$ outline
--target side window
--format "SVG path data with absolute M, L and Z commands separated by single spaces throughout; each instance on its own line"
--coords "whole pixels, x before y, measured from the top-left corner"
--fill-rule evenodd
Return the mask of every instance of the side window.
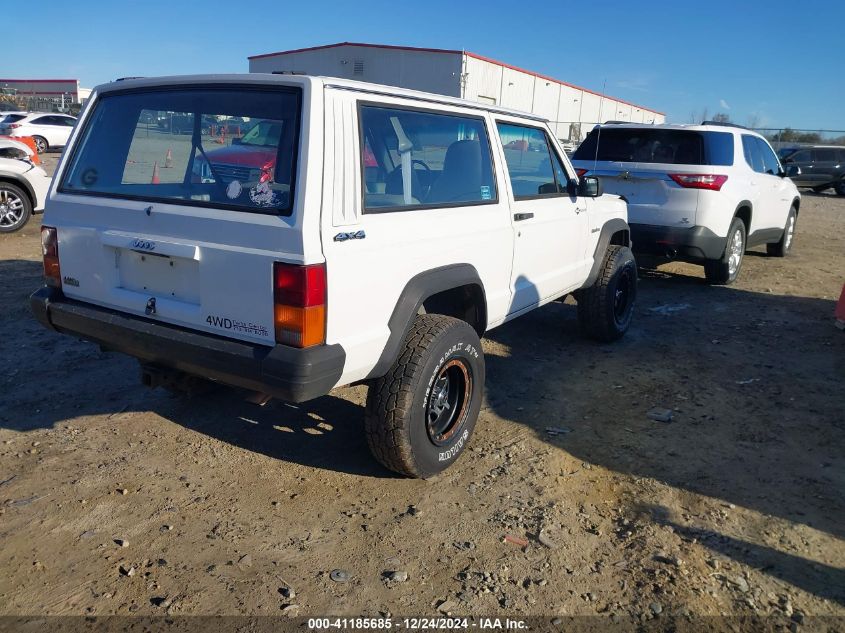
M 831 148 L 821 148 L 815 150 L 816 156 L 816 160 L 819 162 L 836 162 L 836 150 Z
M 811 150 L 802 150 L 790 155 L 787 159 L 791 162 L 800 163 L 812 163 L 813 159 Z
M 765 168 L 762 155 L 760 151 L 758 143 L 756 141 L 756 137 L 748 135 L 743 135 L 742 137 L 743 151 L 746 162 L 755 172 L 761 173 L 765 173 Z
M 59 123 L 67 127 L 72 127 L 75 125 L 76 121 L 75 119 L 68 117 L 59 117 L 60 120 Z
M 490 144 L 483 119 L 475 117 L 378 106 L 362 105 L 360 109 L 361 127 L 361 159 L 364 184 L 364 210 L 374 212 L 443 206 L 485 204 L 497 201 L 497 192 L 492 168 Z
M 766 141 L 760 138 L 755 137 L 763 163 L 764 173 L 771 175 L 778 175 L 781 169 L 779 162 L 774 152 Z
M 41 116 L 31 120 L 30 124 L 37 125 L 51 125 L 53 117 L 49 116 Z
M 564 170 L 558 158 L 551 149 L 545 132 L 541 129 L 499 122 L 497 126 L 502 143 L 512 188 L 516 200 L 565 193 L 567 181 Z

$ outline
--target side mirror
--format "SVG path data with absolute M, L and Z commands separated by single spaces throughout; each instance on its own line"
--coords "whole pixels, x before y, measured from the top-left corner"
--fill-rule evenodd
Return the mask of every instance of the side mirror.
M 786 169 L 785 175 L 790 178 L 801 175 L 801 171 L 800 167 L 796 164 L 789 164 Z
M 787 158 L 782 161 L 785 164 L 793 163 L 795 159 L 791 158 Z
M 578 196 L 581 197 L 594 197 L 593 198 L 601 196 L 603 192 L 601 181 L 598 177 L 592 176 L 585 176 L 580 179 L 578 189 Z
M 231 142 L 231 144 L 236 145 L 240 145 L 241 143 L 241 138 L 239 137 L 232 137 Z

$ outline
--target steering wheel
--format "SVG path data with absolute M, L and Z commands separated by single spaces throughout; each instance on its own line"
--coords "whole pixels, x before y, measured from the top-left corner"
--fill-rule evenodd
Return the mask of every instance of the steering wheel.
M 426 177 L 426 181 L 425 184 L 421 183 L 419 184 L 425 189 L 422 193 L 422 197 L 423 199 L 427 198 L 430 192 L 432 184 L 432 180 L 430 177 Z M 411 162 L 413 170 L 415 164 L 417 164 L 423 167 L 426 172 L 430 175 L 432 171 L 430 167 L 423 161 L 418 159 L 413 159 Z

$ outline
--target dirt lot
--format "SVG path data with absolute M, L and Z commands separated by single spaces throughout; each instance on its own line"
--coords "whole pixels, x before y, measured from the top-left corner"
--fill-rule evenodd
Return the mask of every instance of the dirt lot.
M 634 325 L 625 340 L 607 347 L 580 340 L 572 304 L 553 304 L 489 333 L 484 343 L 488 366 L 487 399 L 470 449 L 453 469 L 431 482 L 397 479 L 370 459 L 362 432 L 363 387 L 342 389 L 304 406 L 250 404 L 228 389 L 190 401 L 140 387 L 135 361 L 44 330 L 29 316 L 26 296 L 40 284 L 38 218 L 18 234 L 0 236 L 0 544 L 0 614 L 352 614 L 434 615 L 437 611 L 481 615 L 597 615 L 624 623 L 724 614 L 773 616 L 768 622 L 812 629 L 813 615 L 845 616 L 845 334 L 833 327 L 833 306 L 845 279 L 845 198 L 805 194 L 793 256 L 781 261 L 751 252 L 735 287 L 705 286 L 701 268 L 675 263 L 643 271 Z M 645 413 L 655 406 L 674 410 L 671 423 L 651 421 Z M 344 584 L 329 578 L 335 568 L 350 573 Z M 386 580 L 389 571 L 407 571 L 405 582 Z

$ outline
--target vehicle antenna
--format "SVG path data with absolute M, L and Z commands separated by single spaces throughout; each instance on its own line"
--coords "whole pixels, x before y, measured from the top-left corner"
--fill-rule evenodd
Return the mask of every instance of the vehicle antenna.
M 597 158 L 599 150 L 599 146 L 601 133 L 601 122 L 599 122 L 594 158 L 594 164 L 593 173 L 595 173 L 597 166 Z M 604 94 L 606 90 L 606 79 L 605 77 L 603 84 L 602 92 L 600 96 L 599 118 L 601 118 Z

